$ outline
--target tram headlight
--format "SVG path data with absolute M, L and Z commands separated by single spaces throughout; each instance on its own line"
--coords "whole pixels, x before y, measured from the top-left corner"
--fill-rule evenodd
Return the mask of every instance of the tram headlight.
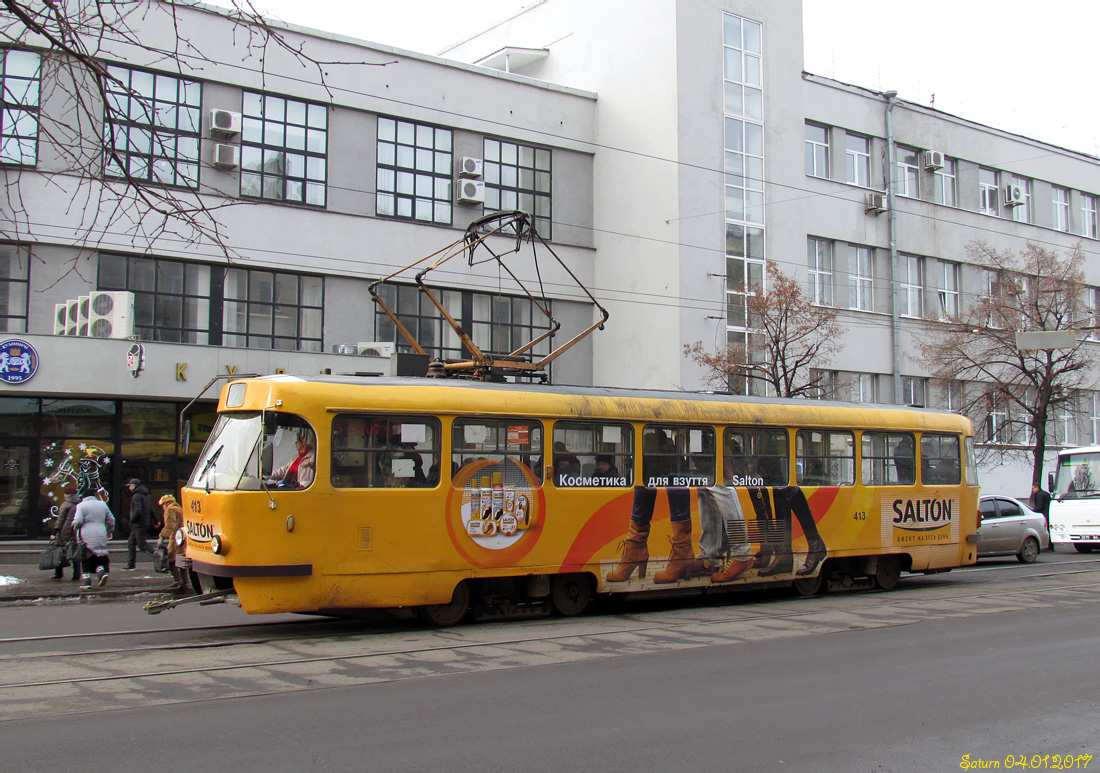
M 228 546 L 221 535 L 214 535 L 211 540 L 211 548 L 213 552 L 218 555 L 224 555 L 228 550 Z
M 177 547 L 183 547 L 186 539 L 186 535 L 184 529 L 180 528 L 174 532 L 173 539 Z

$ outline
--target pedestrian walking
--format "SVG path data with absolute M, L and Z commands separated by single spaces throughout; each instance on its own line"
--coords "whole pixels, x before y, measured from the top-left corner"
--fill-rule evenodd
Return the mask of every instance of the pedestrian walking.
M 57 522 L 54 534 L 55 541 L 62 549 L 71 562 L 73 568 L 72 577 L 73 581 L 79 581 L 82 575 L 80 550 L 78 550 L 79 544 L 75 539 L 73 525 L 77 505 L 80 501 L 79 493 L 77 487 L 70 487 L 65 490 L 65 498 L 59 508 Z M 63 566 L 57 566 L 52 579 L 63 580 Z
M 1053 552 L 1055 548 L 1052 540 L 1049 539 L 1050 532 L 1049 519 L 1049 510 L 1051 499 L 1051 495 L 1047 492 L 1036 482 L 1032 488 L 1031 505 L 1032 509 L 1043 515 L 1048 534 L 1049 550 Z
M 132 478 L 129 482 L 128 487 L 132 495 L 130 507 L 130 531 L 127 543 L 127 563 L 122 571 L 131 571 L 136 569 L 136 554 L 138 550 L 151 555 L 154 551 L 147 541 L 147 536 L 151 530 L 153 514 L 149 489 L 137 478 Z
M 188 588 L 186 569 L 177 560 L 183 553 L 175 538 L 176 532 L 182 527 L 183 519 L 183 510 L 172 494 L 166 494 L 160 498 L 159 503 L 163 510 L 163 520 L 164 524 L 159 535 L 158 547 L 167 546 L 168 565 L 174 581 L 174 590 L 184 590 Z
M 80 492 L 81 501 L 76 505 L 73 526 L 75 536 L 84 547 L 83 583 L 80 590 L 87 590 L 91 588 L 91 581 L 94 574 L 98 587 L 107 584 L 109 569 L 109 556 L 106 543 L 112 536 L 115 524 L 115 518 L 106 503 L 99 499 L 95 490 L 85 489 Z

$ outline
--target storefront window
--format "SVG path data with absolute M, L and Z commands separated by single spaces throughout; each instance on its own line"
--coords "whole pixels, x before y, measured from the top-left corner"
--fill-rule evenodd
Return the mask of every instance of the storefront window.
M 67 437 L 72 436 L 105 439 L 111 439 L 117 404 L 113 401 L 44 399 L 42 403 L 42 435 L 54 437 Z
M 19 437 L 34 436 L 38 434 L 38 415 L 41 402 L 37 399 L 13 398 L 0 398 L 0 437 L 18 436 Z
M 39 457 L 39 485 L 38 508 L 41 522 L 40 533 L 47 533 L 46 523 L 56 516 L 56 509 L 63 502 L 66 490 L 86 488 L 101 489 L 111 494 L 112 484 L 111 468 L 114 458 L 114 444 L 93 438 L 66 437 L 57 439 L 44 438 L 41 442 Z M 116 510 L 116 498 L 112 497 L 107 501 L 112 510 Z
M 172 440 L 176 437 L 177 415 L 176 405 L 172 403 L 162 403 L 127 401 L 122 404 L 122 438 L 130 438 Z M 174 445 L 171 452 L 174 453 Z

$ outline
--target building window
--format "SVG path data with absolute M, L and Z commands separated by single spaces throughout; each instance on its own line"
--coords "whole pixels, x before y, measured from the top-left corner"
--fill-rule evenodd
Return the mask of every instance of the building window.
M 129 177 L 140 181 L 194 189 L 198 185 L 201 118 L 201 84 L 166 74 L 109 66 L 108 70 L 111 77 L 106 82 L 108 105 L 104 115 L 105 175 L 118 178 Z
M 327 108 L 323 105 L 289 99 L 269 94 L 245 92 L 243 96 L 243 115 L 241 139 L 241 196 L 299 203 L 320 207 L 327 206 Z
M 99 259 L 97 288 L 101 290 L 121 290 L 133 292 L 135 301 L 134 333 L 142 340 L 206 344 L 216 343 L 210 340 L 211 282 L 211 267 L 206 264 L 160 259 L 147 256 L 131 256 L 101 253 Z
M 1077 446 L 1076 412 L 1074 404 L 1067 403 L 1055 407 L 1052 412 L 1054 444 L 1065 447 Z
M 878 402 L 878 375 L 869 373 L 857 373 L 852 380 L 852 393 L 851 397 L 854 402 L 867 403 L 873 403 Z
M 829 178 L 829 131 L 827 127 L 807 123 L 805 127 L 806 167 L 806 175 L 814 177 Z
M 960 293 L 959 284 L 960 266 L 956 262 L 940 261 L 940 287 L 938 291 L 940 314 L 940 319 L 945 320 L 957 318 L 960 311 Z
M 323 313 L 323 278 L 285 272 L 215 267 L 206 264 L 155 258 L 100 253 L 98 287 L 102 290 L 128 290 L 135 295 L 135 333 L 143 340 L 321 352 Z
M 1091 441 L 1093 445 L 1100 445 L 1100 392 L 1095 391 L 1091 393 L 1089 422 L 1091 433 Z
M 920 152 L 916 149 L 903 146 L 897 146 L 897 184 L 896 193 L 900 196 L 912 198 L 919 198 L 919 177 L 920 169 L 919 162 Z
M 1081 199 L 1081 231 L 1082 235 L 1088 238 L 1096 239 L 1098 234 L 1097 227 L 1097 197 L 1086 194 L 1082 194 Z
M 900 403 L 904 405 L 923 407 L 927 405 L 927 379 L 922 377 L 902 376 L 901 381 L 902 393 Z
M 1011 185 L 1019 188 L 1021 202 L 1012 207 L 1012 219 L 1017 222 L 1025 223 L 1029 223 L 1033 222 L 1032 209 L 1032 188 L 1030 179 L 1013 175 L 1011 178 Z
M 957 206 L 957 160 L 944 157 L 944 167 L 935 171 L 934 176 L 934 193 L 936 203 L 948 206 Z
M 760 23 L 729 14 L 723 15 L 724 58 L 724 105 L 727 114 L 742 116 L 759 121 L 763 121 L 761 47 L 762 28 Z
M 378 125 L 376 214 L 450 225 L 452 221 L 452 173 L 453 159 L 451 130 L 383 117 L 378 117 Z
M 990 399 L 990 411 L 987 418 L 987 425 L 986 430 L 987 442 L 995 444 L 1007 444 L 1010 439 L 1010 431 L 1008 427 L 1008 412 L 1005 398 L 994 395 Z
M 870 138 L 849 133 L 846 137 L 846 182 L 865 187 L 870 187 Z
M 485 198 L 484 207 L 487 212 L 520 210 L 533 216 L 536 230 L 544 238 L 549 239 L 551 235 L 551 150 L 490 139 L 484 139 L 484 164 Z
M 900 258 L 900 279 L 902 300 L 900 312 L 902 316 L 918 318 L 923 317 L 923 262 L 921 257 L 903 254 Z
M 37 53 L 13 49 L 0 50 L 0 135 L 0 163 L 27 166 L 34 166 L 37 162 L 37 142 L 39 126 L 40 77 L 40 57 Z
M 549 330 L 548 319 L 529 298 L 454 290 L 443 290 L 437 296 L 450 315 L 456 320 L 483 352 L 494 355 L 507 355 Z M 380 297 L 431 356 L 446 360 L 465 359 L 470 355 L 451 326 L 445 322 L 438 310 L 416 286 L 385 283 L 376 288 Z M 412 351 L 391 320 L 380 308 L 376 311 L 375 327 L 379 341 L 394 341 L 400 351 Z M 538 359 L 550 353 L 549 338 L 537 343 L 530 352 L 531 359 Z
M 811 301 L 815 304 L 825 306 L 831 306 L 833 301 L 832 296 L 833 243 L 824 239 L 808 238 L 808 265 Z
M 27 317 L 29 282 L 29 252 L 27 248 L 10 244 L 0 244 L 0 331 L 23 333 L 27 332 Z
M 763 166 L 763 126 L 755 122 L 725 117 L 726 219 L 762 224 L 764 219 Z
M 324 285 L 321 277 L 254 269 L 231 268 L 225 272 L 223 294 L 223 344 L 227 346 L 294 351 L 321 352 L 322 348 Z
M 998 174 L 996 170 L 985 168 L 979 168 L 980 213 L 995 216 L 999 216 Z
M 840 374 L 836 371 L 810 368 L 810 382 L 816 382 L 816 388 L 807 394 L 810 399 L 830 400 L 839 397 L 841 383 Z
M 1092 287 L 1087 287 L 1084 292 L 1084 305 L 1086 310 L 1088 330 L 1087 329 L 1088 338 L 1095 340 L 1100 339 L 1100 288 Z
M 871 248 L 849 245 L 849 272 L 850 308 L 860 310 L 873 311 L 873 254 Z
M 739 224 L 727 223 L 726 229 L 727 291 L 727 326 L 743 331 L 747 330 L 749 323 L 747 316 L 747 298 L 751 295 L 765 292 L 764 241 L 764 230 L 757 228 L 747 227 Z
M 964 385 L 962 381 L 956 380 L 950 380 L 940 386 L 939 392 L 940 402 L 939 406 L 944 410 L 951 411 L 959 411 L 963 408 L 964 392 Z
M 1068 189 L 1052 186 L 1052 227 L 1058 230 L 1065 232 L 1069 232 L 1069 213 L 1070 209 Z

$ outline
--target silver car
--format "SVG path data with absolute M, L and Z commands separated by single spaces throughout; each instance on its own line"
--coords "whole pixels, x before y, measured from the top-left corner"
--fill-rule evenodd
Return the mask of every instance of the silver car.
M 1034 562 L 1041 551 L 1049 546 L 1049 537 L 1044 516 L 1015 498 L 997 495 L 982 495 L 980 499 L 979 509 L 981 516 L 979 531 L 981 538 L 978 544 L 978 557 L 1015 555 L 1020 562 L 1027 563 Z

